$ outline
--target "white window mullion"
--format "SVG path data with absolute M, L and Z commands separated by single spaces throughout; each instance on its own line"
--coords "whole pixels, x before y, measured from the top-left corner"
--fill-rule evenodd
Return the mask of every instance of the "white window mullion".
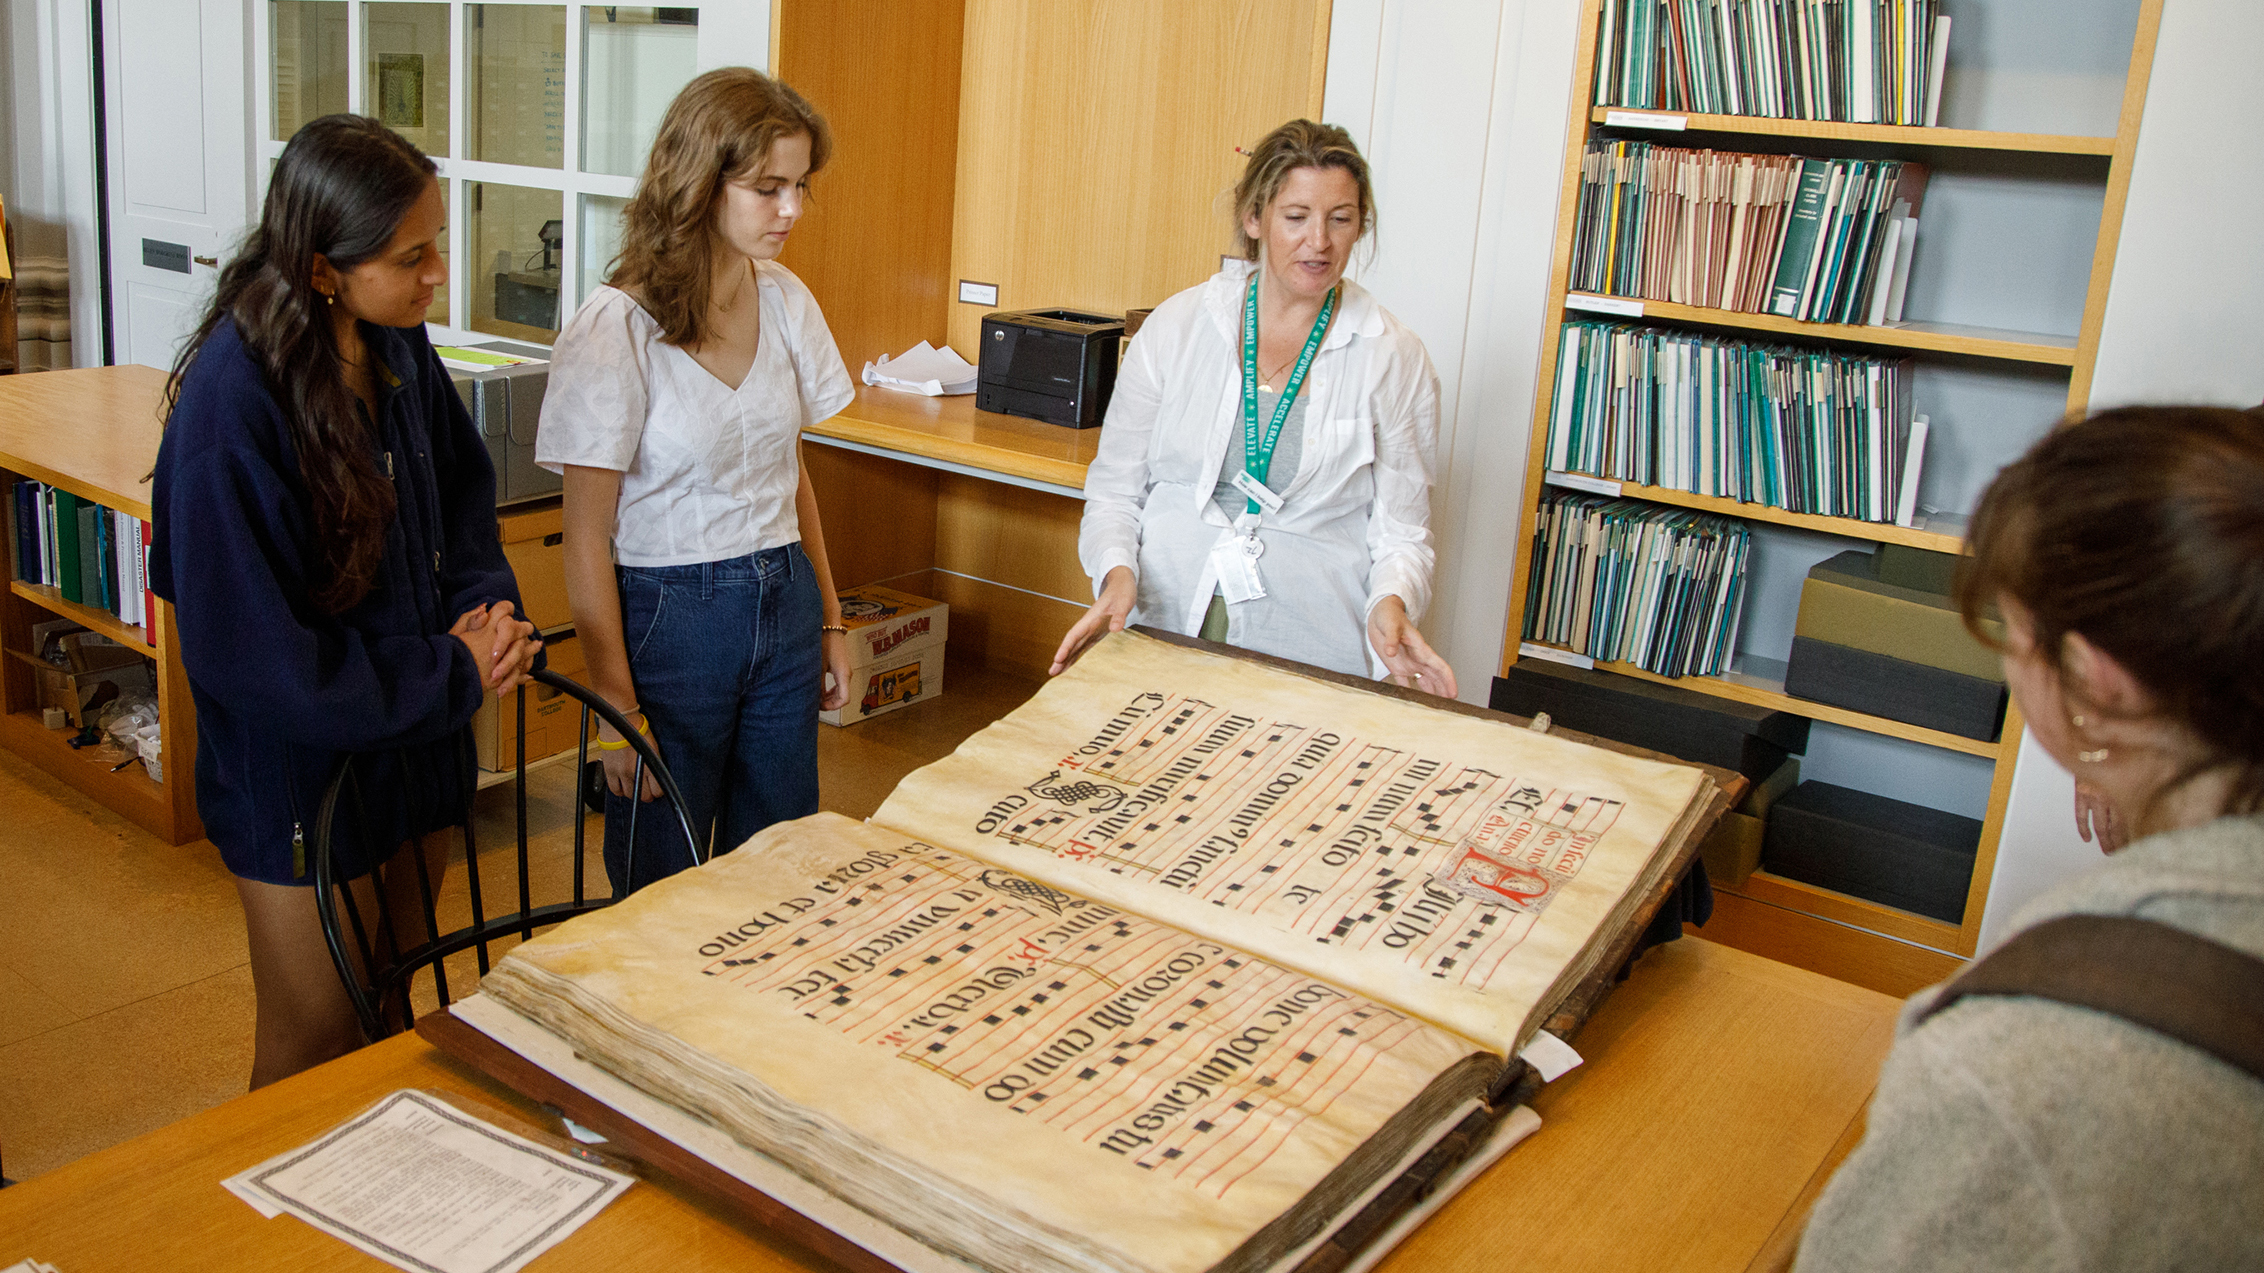
M 450 325 L 459 332 L 468 331 L 471 274 L 466 256 L 471 218 L 468 185 L 461 171 L 468 148 L 468 122 L 466 117 L 468 66 L 465 58 L 466 20 L 463 0 L 454 0 L 450 7 L 450 41 L 448 58 L 449 132 L 449 159 L 446 166 L 450 184 L 449 251 L 450 269 Z
M 561 200 L 562 236 L 558 324 L 562 329 L 575 308 L 574 299 L 580 295 L 580 198 L 577 189 L 582 168 L 583 62 L 583 4 L 576 2 L 565 5 L 565 30 L 563 150 L 561 170 L 567 177 L 567 188 Z
M 364 0 L 347 0 L 347 111 L 356 114 L 364 113 Z

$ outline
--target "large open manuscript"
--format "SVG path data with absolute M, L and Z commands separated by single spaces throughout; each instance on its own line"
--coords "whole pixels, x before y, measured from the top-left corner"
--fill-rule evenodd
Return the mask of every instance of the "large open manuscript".
M 1662 850 L 1710 806 L 1705 775 L 1133 635 L 1117 635 L 952 756 L 910 776 L 866 825 L 827 814 L 772 828 L 735 852 L 514 949 L 481 988 L 631 1085 L 711 1122 L 846 1201 L 959 1260 L 986 1269 L 1236 1270 L 1273 1268 L 1415 1149 L 1482 1100 L 1559 991 L 1584 974 L 1667 864 Z

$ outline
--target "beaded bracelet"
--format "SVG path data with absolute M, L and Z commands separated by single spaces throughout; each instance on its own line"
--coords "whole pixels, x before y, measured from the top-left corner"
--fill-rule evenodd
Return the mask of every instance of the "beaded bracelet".
M 839 624 L 826 624 L 821 626 L 821 633 L 838 633 L 846 635 L 848 629 L 845 625 Z

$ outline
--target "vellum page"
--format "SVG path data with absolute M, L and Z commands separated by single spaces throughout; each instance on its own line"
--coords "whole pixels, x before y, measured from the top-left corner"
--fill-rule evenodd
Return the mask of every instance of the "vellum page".
M 1685 818 L 1705 779 L 1696 769 L 1645 760 L 1127 633 L 1115 633 L 1014 712 L 900 783 L 872 820 L 953 847 L 1055 886 L 1207 935 L 1434 1021 L 1511 1056 L 1530 1033 L 1528 1022 L 1553 987 L 1585 968 L 1593 938 L 1619 922 L 1660 868 L 1660 847 Z
M 1341 1163 L 1380 1172 L 1449 1107 L 1481 1093 L 1499 1063 L 1463 1038 L 1237 951 L 867 824 L 825 814 L 768 829 L 737 851 L 513 949 L 481 989 L 553 1031 L 603 1068 L 718 1125 L 854 1204 L 952 1254 L 997 1268 L 1208 1270 L 1262 1265 L 1267 1249 L 1292 1247 L 1323 1220 L 1327 1197 L 1308 1198 Z

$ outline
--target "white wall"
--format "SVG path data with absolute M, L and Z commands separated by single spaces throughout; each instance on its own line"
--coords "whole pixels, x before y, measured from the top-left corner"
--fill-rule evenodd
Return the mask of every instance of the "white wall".
M 1570 0 L 1338 0 L 1333 9 L 1324 117 L 1349 129 L 1371 162 L 1380 208 L 1374 260 L 1358 277 L 1422 337 L 1442 380 L 1442 418 L 1433 525 L 1440 552 L 1435 600 L 1423 631 L 1455 669 L 1463 701 L 1483 704 L 1499 665 L 1515 549 L 1572 79 L 1578 5 Z
M 2264 52 L 2264 7 L 2247 0 L 2170 0 L 2164 12 L 2132 174 L 2091 395 L 2094 409 L 2140 402 L 2185 401 L 2249 407 L 2264 401 L 2264 320 L 2253 300 L 2264 284 L 2264 239 L 2256 234 L 2258 208 L 2264 208 L 2264 179 L 2240 139 L 2264 114 L 2264 82 L 2254 71 Z M 2023 743 L 1981 933 L 1985 945 L 1996 939 L 2017 907 L 2099 859 L 2097 849 L 2074 835 L 2071 780 L 2030 738 Z

